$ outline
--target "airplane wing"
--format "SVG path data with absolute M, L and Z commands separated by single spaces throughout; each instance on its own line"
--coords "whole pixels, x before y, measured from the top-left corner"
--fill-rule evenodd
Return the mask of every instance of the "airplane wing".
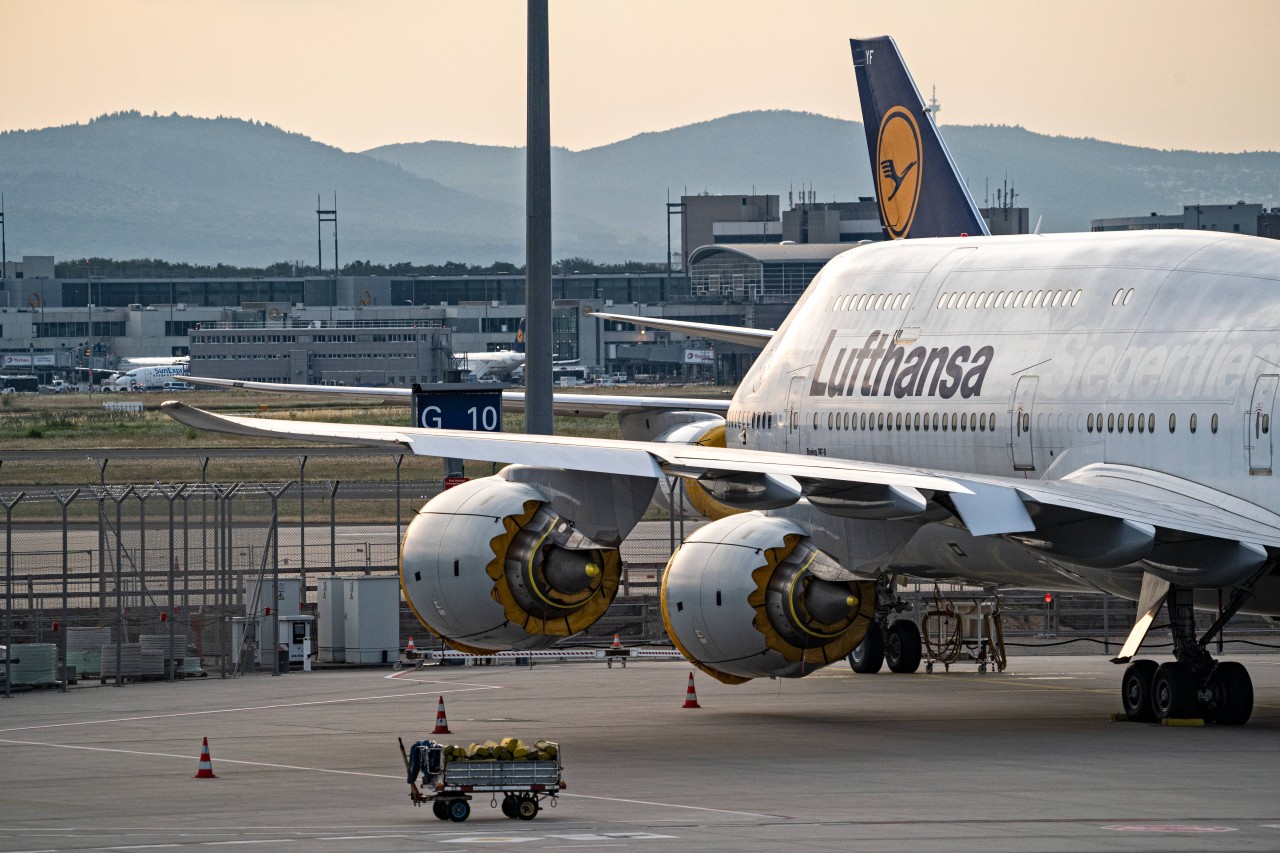
M 1241 546 L 1251 555 L 1263 548 L 1280 548 L 1280 515 L 1204 486 L 1130 466 L 1093 464 L 1062 480 L 1029 480 L 1013 477 L 983 476 L 870 462 L 752 450 L 624 440 L 456 431 L 372 425 L 317 423 L 216 415 L 172 400 L 161 407 L 172 418 L 196 428 L 248 436 L 376 446 L 427 455 L 652 477 L 671 475 L 692 478 L 740 474 L 767 476 L 799 497 L 855 487 L 890 488 L 912 496 L 911 490 L 945 496 L 972 535 L 1010 535 L 1030 544 L 1040 537 L 1049 551 L 1056 535 L 1106 560 L 1111 536 L 1128 548 L 1136 537 L 1188 547 Z M 1118 532 L 1089 524 L 1096 521 L 1114 522 L 1123 528 Z M 1185 545 L 1189 536 L 1198 539 L 1194 546 Z
M 766 346 L 775 333 L 770 330 L 763 330 L 743 327 L 635 316 L 591 311 L 586 313 L 591 316 L 669 331 L 673 331 L 736 344 L 759 348 Z
M 552 396 L 555 415 L 578 417 L 597 417 L 643 411 L 695 411 L 722 414 L 729 410 L 728 399 L 683 398 L 656 396 L 556 393 Z M 231 380 L 185 375 L 184 381 L 207 387 L 232 388 L 267 392 L 361 398 L 374 402 L 412 404 L 412 390 L 403 388 L 377 388 L 357 386 L 336 386 Z M 524 411 L 525 391 L 503 390 L 503 408 L 505 412 L 520 413 Z

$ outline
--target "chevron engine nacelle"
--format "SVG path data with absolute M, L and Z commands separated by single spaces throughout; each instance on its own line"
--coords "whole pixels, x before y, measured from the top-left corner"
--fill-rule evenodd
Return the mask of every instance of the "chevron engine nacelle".
M 669 636 L 683 655 L 701 669 L 724 683 L 740 683 L 755 677 L 800 677 L 847 656 L 862 640 L 875 614 L 875 584 L 871 581 L 822 579 L 817 572 L 834 578 L 843 574 L 833 562 L 815 547 L 801 526 L 787 519 L 751 513 L 717 520 L 695 532 L 680 546 L 668 564 L 662 587 L 662 610 Z
M 654 484 L 641 478 L 603 477 L 585 492 L 609 491 L 608 497 L 597 495 L 597 510 L 585 526 L 557 511 L 559 472 L 513 465 L 499 475 L 468 482 L 441 493 L 423 506 L 406 531 L 401 556 L 401 582 L 404 595 L 415 615 L 430 632 L 460 650 L 477 653 L 511 649 L 540 649 L 589 627 L 605 613 L 617 593 L 622 566 L 617 545 L 640 516 Z M 592 511 L 578 505 L 571 508 L 591 516 Z M 567 486 L 582 487 L 582 477 Z M 629 494 L 626 485 L 638 487 Z

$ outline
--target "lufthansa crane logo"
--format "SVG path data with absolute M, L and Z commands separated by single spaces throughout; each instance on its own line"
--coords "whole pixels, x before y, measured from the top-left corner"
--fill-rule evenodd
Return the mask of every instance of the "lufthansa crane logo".
M 888 110 L 881 121 L 877 143 L 876 159 L 879 169 L 877 177 L 879 207 L 884 224 L 892 239 L 907 237 L 919 202 L 922 151 L 921 138 L 916 120 L 904 107 L 896 106 Z

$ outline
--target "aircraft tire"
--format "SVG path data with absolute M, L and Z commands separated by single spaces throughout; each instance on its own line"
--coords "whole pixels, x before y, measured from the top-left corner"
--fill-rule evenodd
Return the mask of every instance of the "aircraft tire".
M 1168 662 L 1158 666 L 1152 684 L 1152 706 L 1157 720 L 1190 718 L 1200 716 L 1201 710 L 1197 696 L 1196 679 L 1190 667 L 1181 662 Z
M 868 629 L 861 643 L 847 656 L 853 672 L 861 674 L 873 674 L 879 672 L 883 664 L 885 656 L 885 643 L 884 632 L 878 622 L 873 622 Z
M 1157 665 L 1153 660 L 1142 659 L 1131 662 L 1125 671 L 1122 681 L 1122 701 L 1124 712 L 1129 720 L 1140 722 L 1152 722 L 1155 718 L 1155 712 L 1152 702 L 1152 691 Z
M 1211 678 L 1209 686 L 1213 696 L 1213 721 L 1223 725 L 1243 725 L 1250 718 L 1254 699 L 1252 682 L 1247 670 L 1242 664 L 1234 661 L 1219 662 Z
M 895 673 L 915 673 L 919 668 L 922 657 L 922 641 L 919 628 L 913 621 L 900 619 L 890 625 L 884 644 L 884 656 L 890 670 Z

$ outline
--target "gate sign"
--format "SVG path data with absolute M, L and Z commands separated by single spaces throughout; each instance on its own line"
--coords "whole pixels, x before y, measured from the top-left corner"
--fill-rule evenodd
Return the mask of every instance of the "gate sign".
M 502 427 L 502 396 L 500 390 L 470 386 L 456 386 L 439 385 L 425 387 L 415 386 L 414 397 L 415 425 L 425 428 L 496 432 L 500 432 Z

